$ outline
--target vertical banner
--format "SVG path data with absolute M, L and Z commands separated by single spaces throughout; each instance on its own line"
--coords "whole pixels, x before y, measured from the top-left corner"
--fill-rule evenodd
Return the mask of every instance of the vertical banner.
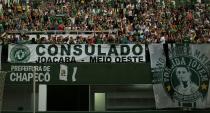
M 2 110 L 2 106 L 3 96 L 4 88 L 5 78 L 6 72 L 1 71 L 1 66 L 2 68 L 1 63 L 1 57 L 2 49 L 2 45 L 0 45 L 0 113 Z
M 177 108 L 181 107 L 196 108 L 210 108 L 210 90 L 209 86 L 210 60 L 210 45 L 206 44 L 196 44 L 188 45 L 190 44 L 183 45 L 171 44 L 164 46 L 161 44 L 150 44 L 149 47 L 151 62 L 151 67 L 153 75 L 153 87 L 155 98 L 156 106 L 158 109 L 165 108 Z
M 1 65 L 1 57 L 2 49 L 2 45 L 0 45 L 0 71 L 2 66 Z
M 6 72 L 4 71 L 0 71 L 0 113 L 1 113 L 2 109 L 2 105 L 3 107 L 2 103 L 3 105 L 3 98 L 4 88 L 5 80 Z

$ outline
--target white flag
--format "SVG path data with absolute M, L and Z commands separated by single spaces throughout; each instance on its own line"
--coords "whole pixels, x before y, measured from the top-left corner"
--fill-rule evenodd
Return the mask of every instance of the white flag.
M 66 65 L 60 64 L 60 69 L 59 80 L 68 81 L 68 67 Z
M 210 108 L 210 90 L 209 86 L 210 60 L 210 49 L 209 51 L 210 45 L 208 44 L 181 44 L 177 45 L 173 44 L 169 44 L 168 46 L 164 46 L 161 44 L 150 44 L 149 47 L 151 63 L 151 67 L 153 75 L 153 88 L 155 97 L 156 107 L 157 109 L 166 108 L 177 108 L 181 107 L 194 108 Z

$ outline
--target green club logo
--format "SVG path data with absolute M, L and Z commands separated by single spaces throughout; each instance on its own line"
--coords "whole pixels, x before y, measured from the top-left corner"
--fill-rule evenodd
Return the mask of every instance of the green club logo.
M 14 46 L 11 50 L 10 55 L 11 62 L 16 63 L 25 63 L 29 60 L 30 56 L 30 52 L 29 48 L 23 45 L 18 45 Z
M 208 85 L 209 81 L 208 74 L 209 76 L 208 70 L 198 59 L 194 58 L 191 56 L 178 56 L 180 57 L 175 57 L 170 60 L 172 65 L 170 69 L 166 67 L 163 74 L 163 85 L 165 89 L 165 91 L 169 94 L 172 99 L 175 99 L 181 102 L 193 102 L 197 100 L 198 98 L 203 97 L 203 99 L 206 95 L 208 90 Z

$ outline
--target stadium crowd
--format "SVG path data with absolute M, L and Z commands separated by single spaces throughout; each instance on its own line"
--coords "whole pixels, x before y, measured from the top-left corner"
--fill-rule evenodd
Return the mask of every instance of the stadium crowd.
M 210 4 L 205 4 L 198 0 L 192 3 L 193 0 L 65 0 L 65 2 L 57 3 L 52 0 L 46 0 L 38 2 L 24 2 L 8 4 L 2 4 L 2 9 L 0 12 L 0 28 L 1 36 L 0 43 L 66 43 L 70 44 L 81 43 L 95 44 L 108 43 L 118 43 L 122 44 L 137 43 L 165 43 L 165 41 L 172 43 L 210 43 L 210 10 L 209 8 Z M 1 35 L 10 32 L 25 31 L 49 31 L 47 30 L 70 31 L 90 31 L 94 34 L 86 36 L 84 35 L 79 35 L 75 37 L 59 35 L 48 35 L 48 37 L 32 38 L 25 34 L 21 34 L 20 38 L 15 35 Z M 109 33 L 105 33 L 102 31 L 112 31 Z M 192 1 L 188 4 L 186 1 Z M 96 31 L 101 33 L 95 34 Z M 181 3 L 180 1 L 185 1 L 185 2 Z

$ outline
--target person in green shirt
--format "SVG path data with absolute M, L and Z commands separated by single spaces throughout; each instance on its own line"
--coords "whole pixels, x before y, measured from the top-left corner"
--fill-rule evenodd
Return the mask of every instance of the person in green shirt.
M 183 41 L 183 43 L 187 44 L 191 43 L 190 37 L 188 36 L 184 36 Z
M 58 23 L 59 24 L 63 23 L 62 17 L 58 17 L 57 19 Z
M 128 37 L 124 35 L 123 35 L 120 40 L 120 43 L 124 44 L 128 44 Z
M 50 22 L 53 23 L 54 23 L 55 19 L 55 17 L 54 16 L 50 16 Z
M 102 38 L 100 34 L 99 33 L 96 37 L 95 35 L 96 40 L 96 44 L 103 44 L 103 42 Z
M 4 28 L 1 22 L 0 25 L 0 33 L 3 33 L 4 32 Z

